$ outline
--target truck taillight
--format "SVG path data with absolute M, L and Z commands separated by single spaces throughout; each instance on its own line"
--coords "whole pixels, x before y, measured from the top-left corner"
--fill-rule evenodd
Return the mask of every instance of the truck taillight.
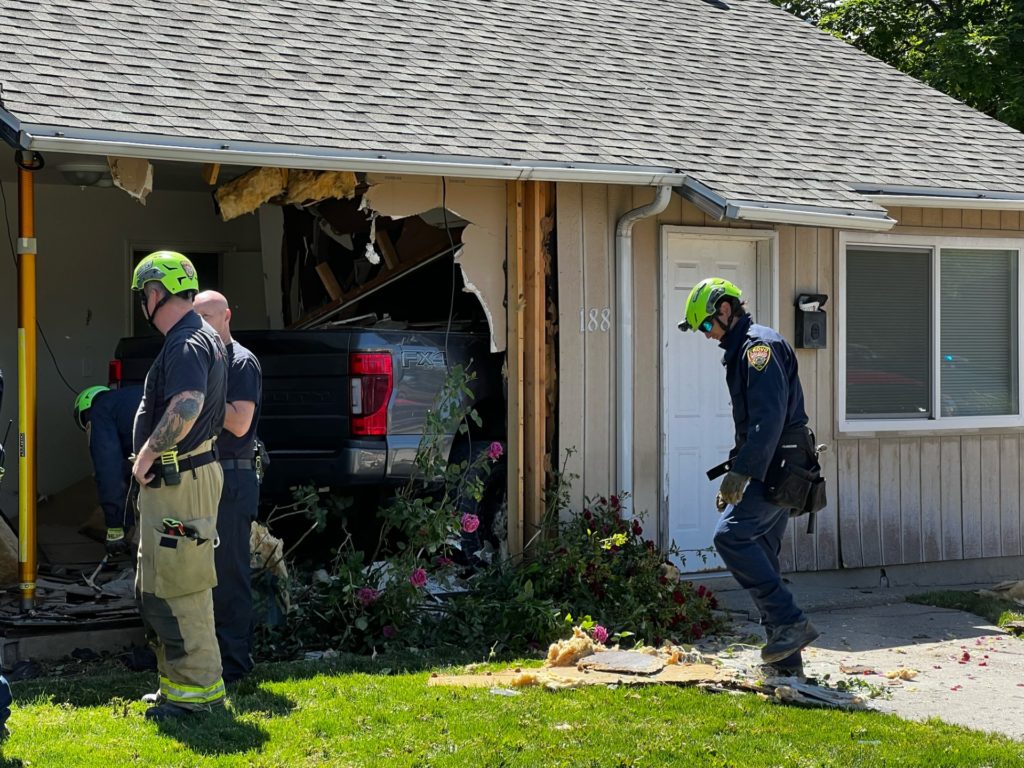
M 112 389 L 118 389 L 123 380 L 122 361 L 115 359 L 108 362 L 108 386 Z
M 351 431 L 353 435 L 374 436 L 382 436 L 387 434 L 387 407 L 393 388 L 393 376 L 392 359 L 390 353 L 351 353 L 349 370 L 351 383 Z

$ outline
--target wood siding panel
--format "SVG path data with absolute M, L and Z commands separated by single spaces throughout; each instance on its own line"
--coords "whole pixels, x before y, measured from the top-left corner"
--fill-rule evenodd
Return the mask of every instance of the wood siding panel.
M 980 470 L 981 488 L 981 530 L 982 556 L 987 557 L 999 556 L 1001 552 L 1001 531 L 1000 527 L 1001 509 L 1000 475 L 1001 463 L 999 454 L 1000 438 L 995 436 L 981 438 L 980 454 L 981 458 Z
M 792 303 L 792 297 L 795 285 L 796 259 L 796 228 L 791 226 L 779 226 L 779 240 L 778 268 L 779 278 L 779 326 L 776 330 L 792 342 L 794 322 L 794 309 Z M 780 566 L 783 571 L 797 570 L 796 541 L 795 529 L 800 526 L 788 525 L 781 547 L 780 558 Z M 802 385 L 804 380 L 801 375 Z
M 1001 220 L 1000 211 L 994 210 L 983 210 L 981 217 L 981 225 L 983 229 L 1001 229 Z
M 981 439 L 976 436 L 963 436 L 961 440 L 961 498 L 962 510 L 961 517 L 963 533 L 963 557 L 967 559 L 981 557 L 982 553 L 981 519 L 982 515 L 981 506 L 982 501 L 981 490 Z
M 1000 469 L 1000 554 L 1004 556 L 1021 555 L 1020 536 L 1020 439 L 1016 434 L 1011 436 L 1002 436 L 999 449 Z
M 907 226 L 919 226 L 922 224 L 923 216 L 923 208 L 904 207 L 902 210 L 902 217 L 898 220 L 900 225 Z
M 612 402 L 611 379 L 613 375 L 611 333 L 584 333 L 584 440 L 580 447 L 585 471 L 580 481 L 586 496 L 608 495 L 612 476 Z M 608 196 L 606 187 L 586 184 L 582 189 L 582 216 L 584 271 L 584 311 L 594 308 L 602 309 L 613 305 L 613 290 L 609 278 L 612 239 L 608 235 Z M 574 328 L 579 328 L 578 315 Z
M 1000 228 L 1004 230 L 1020 230 L 1020 211 L 1013 211 L 1005 210 L 1000 212 Z
M 903 562 L 901 514 L 901 488 L 900 443 L 894 439 L 888 439 L 879 442 L 879 506 L 882 564 L 898 564 Z
M 942 560 L 955 560 L 964 558 L 964 546 L 962 517 L 961 441 L 959 437 L 942 437 L 940 441 L 940 477 L 942 516 Z
M 922 496 L 921 479 L 921 441 L 914 439 L 899 440 L 899 494 L 900 516 L 901 563 L 913 563 L 922 561 L 922 519 L 921 500 Z
M 579 313 L 584 304 L 585 266 L 583 257 L 585 238 L 582 209 L 582 185 L 574 183 L 558 183 L 557 188 L 557 269 L 559 309 L 559 429 L 555 439 L 560 453 L 556 460 L 560 466 L 564 463 L 566 473 L 578 476 L 570 488 L 571 509 L 580 510 L 583 506 L 583 450 L 585 446 L 585 345 L 579 331 Z M 569 448 L 575 452 L 566 461 L 565 456 Z
M 813 293 L 818 291 L 818 229 L 809 227 L 797 227 L 795 239 L 794 282 L 788 293 L 784 288 L 780 290 L 779 301 L 782 306 L 792 307 L 797 295 L 804 292 Z M 818 354 L 816 350 L 801 349 L 795 350 L 805 402 L 805 410 L 809 415 L 816 414 L 818 398 L 817 387 L 817 364 Z M 795 566 L 797 571 L 814 571 L 817 566 L 815 533 L 807 533 L 807 525 L 791 525 L 795 547 Z M 785 329 L 784 333 L 793 343 L 795 335 L 796 313 L 794 309 L 790 327 Z M 784 322 L 780 311 L 780 323 Z
M 860 440 L 859 447 L 860 524 L 863 566 L 875 566 L 882 564 L 881 543 L 881 525 L 879 483 L 879 441 L 876 439 Z
M 942 209 L 932 208 L 924 208 L 922 211 L 922 226 L 931 227 L 941 227 L 943 223 Z
M 961 228 L 963 225 L 963 220 L 962 211 L 959 209 L 942 209 L 942 227 L 947 228 Z
M 963 211 L 962 222 L 962 227 L 970 229 L 977 229 L 981 228 L 981 211 L 977 209 L 967 209 Z
M 816 408 L 814 413 L 809 412 L 818 442 L 827 445 L 830 449 L 818 457 L 828 484 L 828 505 L 816 515 L 816 545 L 817 569 L 822 570 L 839 568 L 838 501 L 838 457 L 834 442 L 833 352 L 836 348 L 836 324 L 834 314 L 828 321 L 828 348 L 817 353 Z M 818 267 L 817 284 L 819 291 L 834 297 L 834 231 L 829 229 L 818 229 Z
M 921 555 L 924 562 L 940 561 L 943 556 L 942 503 L 942 481 L 940 477 L 941 462 L 940 439 L 931 435 L 920 440 L 920 473 Z
M 838 441 L 838 504 L 839 538 L 842 566 L 848 568 L 860 567 L 864 564 L 861 543 L 859 476 L 859 442 L 854 440 Z

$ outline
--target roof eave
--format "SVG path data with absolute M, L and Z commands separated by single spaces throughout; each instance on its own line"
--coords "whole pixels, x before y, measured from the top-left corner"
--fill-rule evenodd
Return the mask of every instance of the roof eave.
M 896 223 L 884 210 L 872 211 L 798 205 L 790 205 L 766 201 L 727 199 L 694 178 L 689 177 L 675 190 L 684 198 L 692 202 L 704 212 L 717 220 L 754 221 L 769 223 L 799 225 L 884 232 L 892 229 Z
M 390 173 L 504 180 L 530 180 L 652 186 L 680 184 L 685 176 L 674 168 L 585 163 L 550 163 L 524 160 L 373 151 L 294 145 L 276 145 L 170 136 L 76 129 L 21 124 L 16 146 L 37 151 L 130 157 L 185 162 L 362 172 Z

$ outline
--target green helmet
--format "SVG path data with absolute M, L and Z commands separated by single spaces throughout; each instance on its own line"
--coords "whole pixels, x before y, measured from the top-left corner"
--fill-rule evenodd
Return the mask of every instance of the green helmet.
M 109 391 L 109 387 L 100 385 L 89 387 L 80 392 L 75 399 L 73 411 L 74 418 L 80 429 L 85 429 L 85 424 L 83 420 L 83 416 L 91 407 L 96 396 L 103 392 Z
M 736 285 L 722 278 L 706 278 L 698 283 L 691 291 L 686 301 L 683 321 L 678 324 L 679 329 L 683 331 L 696 331 L 707 318 L 716 314 L 718 306 L 723 299 L 732 298 L 738 300 L 742 297 L 742 292 Z
M 155 251 L 141 260 L 134 270 L 131 287 L 133 291 L 142 291 L 145 284 L 152 281 L 159 281 L 171 295 L 192 291 L 196 293 L 199 289 L 198 277 L 192 262 L 182 254 L 172 251 Z

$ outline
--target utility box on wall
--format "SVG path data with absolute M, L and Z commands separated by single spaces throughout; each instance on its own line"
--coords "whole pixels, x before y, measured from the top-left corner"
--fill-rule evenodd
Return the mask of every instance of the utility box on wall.
M 795 301 L 796 311 L 795 347 L 806 349 L 823 349 L 827 347 L 827 315 L 822 308 L 828 300 L 828 296 L 823 294 L 800 294 Z

